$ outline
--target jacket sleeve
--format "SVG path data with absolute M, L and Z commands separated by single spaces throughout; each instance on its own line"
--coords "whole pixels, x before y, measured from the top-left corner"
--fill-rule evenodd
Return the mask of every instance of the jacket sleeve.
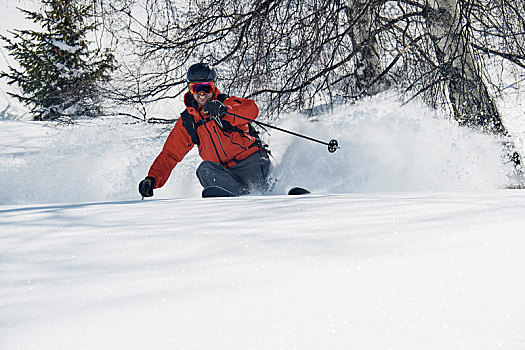
M 227 107 L 227 112 L 239 115 L 243 117 L 247 118 L 251 120 L 255 120 L 259 114 L 259 110 L 254 100 L 241 98 L 233 96 L 231 96 L 224 101 L 224 103 Z M 238 126 L 250 123 L 250 121 L 243 119 L 234 117 L 230 115 L 225 115 L 224 119 L 234 126 Z
M 191 139 L 183 125 L 182 118 L 179 118 L 169 135 L 164 145 L 162 150 L 153 163 L 148 172 L 148 176 L 155 178 L 156 186 L 155 188 L 160 188 L 165 184 L 174 168 L 192 148 L 193 146 Z

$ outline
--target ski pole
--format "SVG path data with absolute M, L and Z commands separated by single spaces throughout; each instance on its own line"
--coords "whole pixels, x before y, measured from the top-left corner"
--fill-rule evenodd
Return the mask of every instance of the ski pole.
M 334 152 L 341 147 L 338 146 L 338 141 L 334 139 L 328 142 L 326 142 L 307 136 L 291 131 L 265 123 L 247 118 L 233 113 L 226 112 L 226 114 L 252 122 L 256 123 L 255 124 L 271 128 L 296 136 L 312 141 L 323 144 L 328 146 L 328 150 L 331 154 Z

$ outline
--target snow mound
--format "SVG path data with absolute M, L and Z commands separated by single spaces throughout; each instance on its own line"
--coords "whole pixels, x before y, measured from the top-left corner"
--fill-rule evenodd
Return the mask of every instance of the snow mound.
M 325 146 L 270 129 L 269 141 L 274 157 L 274 193 L 279 194 L 294 186 L 302 186 L 316 192 L 334 193 L 399 191 L 496 189 L 504 186 L 509 169 L 502 161 L 502 150 L 494 138 L 459 127 L 452 122 L 437 116 L 431 110 L 414 105 L 402 106 L 388 99 L 374 99 L 354 105 L 346 105 L 312 122 L 299 115 L 287 115 L 275 125 L 326 141 L 336 138 L 342 148 L 331 154 Z M 130 200 L 138 198 L 137 184 L 146 174 L 155 157 L 160 151 L 169 131 L 165 127 L 126 123 L 121 120 L 104 120 L 72 126 L 52 128 L 45 124 L 4 119 L 0 133 L 4 149 L 0 155 L 0 176 L 5 190 L 0 198 L 0 204 L 9 204 Z M 198 197 L 201 189 L 194 172 L 200 160 L 195 148 L 174 170 L 168 183 L 155 193 L 155 198 Z
M 442 190 L 469 190 L 503 188 L 511 169 L 509 165 L 504 164 L 502 150 L 497 140 L 490 136 L 464 128 L 426 108 L 415 105 L 401 106 L 389 99 L 374 99 L 354 105 L 343 105 L 331 115 L 319 118 L 319 122 L 312 123 L 296 117 L 287 117 L 282 126 L 325 141 L 336 138 L 341 148 L 332 154 L 328 153 L 327 147 L 304 140 L 287 138 L 287 149 L 276 169 L 276 177 L 280 179 L 279 187 L 297 185 L 324 192 L 356 192 Z

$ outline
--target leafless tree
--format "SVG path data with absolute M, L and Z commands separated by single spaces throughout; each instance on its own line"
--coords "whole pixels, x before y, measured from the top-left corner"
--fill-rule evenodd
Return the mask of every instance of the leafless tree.
M 115 89 L 120 100 L 145 103 L 179 95 L 186 90 L 184 75 L 189 64 L 199 61 L 206 61 L 218 67 L 221 74 L 221 85 L 225 92 L 255 98 L 266 113 L 289 111 L 314 111 L 316 107 L 357 99 L 380 92 L 392 85 L 400 89 L 406 99 L 419 97 L 435 108 L 448 108 L 452 117 L 461 124 L 506 137 L 508 132 L 503 123 L 493 96 L 502 92 L 502 81 L 492 74 L 490 68 L 496 66 L 520 76 L 525 68 L 525 22 L 524 18 L 525 0 L 214 0 L 189 0 L 185 2 L 170 0 L 96 0 L 107 31 L 132 60 L 126 60 L 122 77 Z M 515 163 L 520 163 L 519 155 L 513 151 L 512 141 L 506 141 Z
M 127 63 L 118 91 L 122 99 L 136 102 L 170 98 L 186 90 L 184 74 L 190 63 L 203 60 L 216 65 L 221 73 L 221 85 L 229 92 L 257 98 L 267 112 L 310 109 L 317 105 L 329 103 L 360 94 L 368 94 L 380 91 L 379 84 L 369 84 L 381 71 L 379 46 L 375 38 L 378 33 L 376 19 L 378 4 L 362 0 L 358 7 L 348 0 L 325 0 L 295 1 L 285 0 L 245 1 L 235 0 L 189 1 L 183 9 L 172 1 L 154 0 L 144 1 L 122 0 L 109 2 L 99 1 L 99 13 L 104 15 L 107 30 L 121 46 L 126 48 L 126 54 L 135 56 L 131 65 Z M 360 76 L 355 79 L 356 71 Z

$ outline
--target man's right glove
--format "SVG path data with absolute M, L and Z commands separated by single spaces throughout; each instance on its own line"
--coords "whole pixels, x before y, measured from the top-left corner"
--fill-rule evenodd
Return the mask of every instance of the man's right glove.
M 153 189 L 155 188 L 156 182 L 154 178 L 149 176 L 146 177 L 146 178 L 139 183 L 139 190 L 140 194 L 144 197 L 152 197 L 153 195 Z
M 211 117 L 215 119 L 222 119 L 227 111 L 227 107 L 221 102 L 217 100 L 212 100 L 207 102 L 206 103 L 203 107 L 203 112 L 207 114 Z

